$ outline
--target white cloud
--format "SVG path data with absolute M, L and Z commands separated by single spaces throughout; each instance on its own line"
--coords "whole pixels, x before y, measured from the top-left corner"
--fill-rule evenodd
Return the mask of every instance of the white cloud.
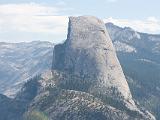
M 40 36 L 43 34 L 52 34 L 56 36 L 59 36 L 59 38 L 52 38 L 55 39 L 64 39 L 63 37 L 65 36 L 67 32 L 67 28 L 68 18 L 67 16 L 60 16 L 59 14 L 64 11 L 62 10 L 67 10 L 67 8 L 61 8 L 62 2 L 60 3 L 57 4 L 59 5 L 53 7 L 45 5 L 33 3 L 17 4 L 1 4 L 0 7 L 0 34 L 4 33 L 5 34 L 13 32 L 20 32 L 27 33 L 27 32 L 39 34 Z M 1 41 L 1 36 L 0 39 Z
M 103 22 L 111 22 L 115 24 L 116 25 L 123 27 L 130 27 L 140 32 L 152 33 L 156 34 L 158 33 L 159 35 L 160 31 L 160 20 L 155 17 L 149 17 L 145 20 L 137 20 L 121 19 L 115 19 L 111 17 L 103 20 L 105 21 Z
M 4 20 L 1 25 L 1 30 L 4 32 L 10 31 L 14 31 L 31 32 L 44 32 L 57 34 L 61 34 L 65 32 L 66 30 L 68 19 L 68 17 L 66 16 L 13 16 L 15 17 L 9 16 L 5 16 L 7 17 L 3 17 L 3 21 Z
M 26 3 L 22 4 L 4 4 L 0 5 L 0 15 L 44 15 L 48 14 L 57 15 L 57 14 L 60 10 L 59 8 L 55 7 L 45 6 L 40 4 L 32 3 Z
M 158 23 L 159 21 L 156 17 L 152 16 L 147 18 L 148 21 Z

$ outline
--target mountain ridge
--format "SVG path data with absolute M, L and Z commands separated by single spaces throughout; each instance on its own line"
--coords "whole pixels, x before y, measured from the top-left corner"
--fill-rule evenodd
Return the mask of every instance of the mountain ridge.
M 34 42 L 30 42 L 26 43 L 25 42 L 17 43 L 9 43 L 1 42 L 0 45 L 0 67 L 1 65 L 0 72 L 0 93 L 2 93 L 8 96 L 12 97 L 16 96 L 15 95 L 20 89 L 26 81 L 38 74 L 39 74 L 44 71 L 51 68 L 51 60 L 52 54 L 49 54 L 52 52 L 53 48 L 53 44 L 49 42 L 32 41 Z M 32 67 L 31 65 L 32 63 Z
M 160 71 L 159 63 L 160 56 L 159 43 L 160 39 L 160 35 L 153 35 L 142 33 L 136 31 L 128 31 L 124 32 L 124 28 L 122 28 L 118 27 L 113 24 L 106 24 L 106 26 L 114 44 L 117 51 L 117 55 L 121 64 L 126 77 L 132 92 L 134 98 L 143 106 L 154 113 L 156 115 L 157 119 L 160 119 L 160 113 L 159 115 L 160 109 L 160 105 L 158 101 L 160 100 L 159 90 L 160 86 L 160 75 L 159 77 Z M 134 48 L 134 52 L 133 50 L 129 52 L 125 49 L 124 49 L 127 45 L 131 47 L 129 48 Z M 132 36 L 135 32 L 139 33 L 140 39 L 138 39 Z M 126 45 L 124 48 L 122 45 Z M 131 40 L 128 38 L 132 38 Z M 123 49 L 121 49 L 122 46 L 123 48 Z

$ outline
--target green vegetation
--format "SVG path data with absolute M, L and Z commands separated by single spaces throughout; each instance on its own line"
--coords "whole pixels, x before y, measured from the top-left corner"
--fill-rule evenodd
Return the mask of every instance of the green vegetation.
M 160 104 L 159 100 L 160 96 L 159 88 L 160 84 L 160 65 L 153 62 L 147 62 L 142 60 L 138 60 L 139 58 L 139 56 L 132 56 L 119 54 L 119 59 L 126 77 L 129 84 L 130 89 L 132 93 L 133 98 L 137 100 L 140 104 L 142 106 L 148 110 L 159 120 L 160 118 Z M 154 58 L 156 57 L 152 57 L 150 58 Z
M 25 114 L 24 119 L 25 120 L 49 120 L 49 119 L 46 114 L 42 113 L 44 112 L 35 111 L 31 111 L 31 112 Z

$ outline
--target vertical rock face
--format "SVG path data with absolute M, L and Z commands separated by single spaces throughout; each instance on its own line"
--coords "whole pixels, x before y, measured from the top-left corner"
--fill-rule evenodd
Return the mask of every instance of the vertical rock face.
M 94 17 L 90 16 L 81 16 L 79 17 L 70 17 L 69 22 L 68 33 L 67 40 L 62 44 L 57 45 L 54 47 L 52 68 L 52 72 L 54 80 L 54 86 L 55 86 L 63 90 L 67 90 L 70 97 L 71 91 L 74 92 L 73 99 L 71 100 L 79 99 L 81 104 L 85 98 L 81 98 L 81 96 L 76 97 L 76 94 L 82 93 L 89 97 L 88 95 L 92 95 L 97 98 L 101 100 L 105 104 L 107 104 L 117 109 L 126 113 L 130 117 L 122 119 L 130 119 L 131 116 L 133 118 L 131 119 L 154 120 L 154 118 L 151 114 L 146 111 L 142 111 L 136 106 L 134 101 L 133 101 L 131 93 L 128 84 L 126 80 L 119 62 L 117 58 L 116 53 L 111 40 L 109 36 L 104 23 L 100 20 Z M 109 114 L 109 113 L 104 112 L 114 119 L 116 117 Z M 78 106 L 81 108 L 82 106 L 78 105 L 74 105 L 74 103 L 70 105 L 75 107 Z M 57 74 L 60 77 L 56 77 Z M 68 98 L 67 94 L 66 99 Z
M 119 100 L 125 102 L 128 107 L 132 106 L 135 110 L 135 105 L 132 99 L 132 97 L 127 83 L 123 73 L 122 69 L 118 60 L 111 40 L 109 36 L 104 23 L 100 20 L 94 17 L 88 16 L 83 16 L 79 17 L 70 17 L 69 24 L 68 32 L 68 36 L 66 42 L 62 45 L 55 46 L 54 56 L 53 61 L 53 68 L 51 69 L 58 69 L 58 70 L 67 72 L 84 78 L 84 79 L 89 78 L 88 80 L 90 85 L 87 92 L 106 95 L 110 98 L 115 100 Z M 62 49 L 61 54 L 59 49 Z

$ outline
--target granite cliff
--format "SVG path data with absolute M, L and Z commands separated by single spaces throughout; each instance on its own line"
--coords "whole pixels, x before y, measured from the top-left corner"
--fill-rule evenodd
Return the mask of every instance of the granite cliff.
M 121 67 L 117 58 L 116 53 L 111 40 L 109 36 L 104 23 L 100 20 L 94 17 L 90 16 L 81 16 L 79 17 L 70 17 L 69 23 L 67 40 L 62 44 L 57 45 L 54 47 L 52 69 L 52 74 L 47 75 L 43 74 L 42 76 L 42 80 L 39 81 L 41 87 L 38 91 L 39 94 L 35 97 L 29 109 L 30 112 L 35 110 L 42 111 L 48 114 L 49 118 L 52 120 L 76 120 L 74 119 L 83 120 L 124 120 L 155 120 L 154 116 L 147 111 L 137 106 L 132 98 L 132 96 L 126 80 Z
M 136 107 L 131 95 L 129 88 L 124 75 L 122 69 L 116 56 L 116 53 L 111 40 L 105 27 L 104 23 L 100 20 L 94 17 L 71 17 L 69 22 L 68 37 L 66 41 L 63 45 L 59 45 L 55 46 L 53 57 L 53 65 L 52 69 L 55 70 L 54 69 L 66 72 L 80 77 L 84 79 L 83 81 L 87 81 L 88 85 L 86 89 L 82 91 L 97 95 L 98 94 L 100 94 L 106 96 L 111 99 L 118 101 L 121 101 L 122 105 L 123 103 L 128 107 L 130 107 L 130 109 L 136 109 Z M 58 48 L 62 46 L 62 51 Z M 75 88 L 75 90 L 80 90 L 77 88 Z M 78 83 L 80 81 L 77 81 L 77 85 Z M 62 53 L 59 53 L 60 50 Z

